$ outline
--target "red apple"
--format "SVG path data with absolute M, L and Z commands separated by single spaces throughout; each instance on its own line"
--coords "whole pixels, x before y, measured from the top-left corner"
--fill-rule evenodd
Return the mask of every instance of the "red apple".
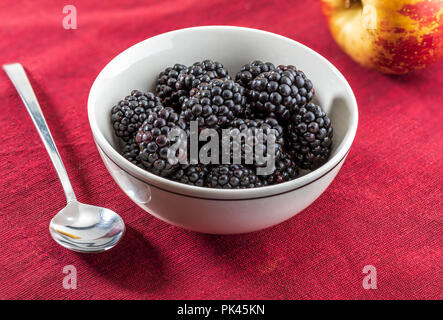
M 390 74 L 404 74 L 416 69 L 421 69 L 443 57 L 443 0 L 322 0 L 322 9 L 327 19 L 332 35 L 343 50 L 361 65 Z

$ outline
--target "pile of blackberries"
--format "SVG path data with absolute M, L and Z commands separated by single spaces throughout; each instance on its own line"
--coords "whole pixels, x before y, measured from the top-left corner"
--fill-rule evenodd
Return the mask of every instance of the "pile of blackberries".
M 236 75 L 234 81 L 220 62 L 205 60 L 189 66 L 177 64 L 162 71 L 158 76 L 155 93 L 136 90 L 112 107 L 111 120 L 116 135 L 122 140 L 123 146 L 121 152 L 123 156 L 134 164 L 153 173 L 178 182 L 201 187 L 234 189 L 260 187 L 285 182 L 297 178 L 301 170 L 314 170 L 325 163 L 330 156 L 333 132 L 330 119 L 321 107 L 312 102 L 315 93 L 313 84 L 302 71 L 291 65 L 275 67 L 272 63 L 257 61 L 244 65 Z M 206 129 L 212 129 L 219 134 L 221 146 L 223 132 L 251 132 L 265 138 L 271 133 L 274 141 L 275 168 L 272 173 L 259 174 L 257 168 L 264 165 L 253 159 L 247 162 L 246 152 L 257 149 L 256 139 L 242 139 L 240 144 L 228 141 L 229 147 L 240 152 L 241 163 L 233 162 L 233 153 L 227 155 L 228 163 L 222 162 L 220 157 L 208 164 L 203 164 L 189 158 L 189 138 L 194 130 L 191 121 L 198 124 L 197 134 Z M 267 153 L 265 144 L 261 144 L 261 152 Z M 196 148 L 206 148 L 200 140 Z

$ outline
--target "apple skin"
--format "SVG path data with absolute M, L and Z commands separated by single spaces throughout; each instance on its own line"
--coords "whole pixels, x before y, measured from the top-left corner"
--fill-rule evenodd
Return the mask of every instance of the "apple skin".
M 341 48 L 356 61 L 367 68 L 375 69 L 381 72 L 389 74 L 405 74 L 413 70 L 420 69 L 443 58 L 443 0 L 322 0 L 322 10 L 328 22 L 332 35 Z

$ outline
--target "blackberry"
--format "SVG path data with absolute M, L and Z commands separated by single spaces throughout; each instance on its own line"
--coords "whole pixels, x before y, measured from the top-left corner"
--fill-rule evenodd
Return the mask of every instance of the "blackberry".
M 167 68 L 159 74 L 156 87 L 156 92 L 164 105 L 169 107 L 173 107 L 175 110 L 179 111 L 180 107 L 180 98 L 188 95 L 188 91 L 184 90 L 180 90 L 176 89 L 177 77 L 178 79 L 179 75 L 186 72 L 187 68 L 185 65 L 180 64 L 176 64 L 173 66 Z
M 213 79 L 208 83 L 201 83 L 197 88 L 190 91 L 190 95 L 191 97 L 198 93 L 201 90 L 210 90 L 211 96 L 214 104 L 226 106 L 232 112 L 234 116 L 239 117 L 245 117 L 246 101 L 246 93 L 244 87 L 236 83 L 232 80 Z
M 299 173 L 298 168 L 293 160 L 292 161 L 291 155 L 287 153 L 283 153 L 279 160 L 276 160 L 275 165 L 275 169 L 273 173 L 269 175 L 261 176 L 259 177 L 268 185 L 276 184 L 286 182 L 294 179 L 298 177 Z
M 207 177 L 206 183 L 207 187 L 215 188 L 232 189 L 236 189 L 253 188 L 260 187 L 264 185 L 263 183 L 255 173 L 252 169 L 242 165 L 232 164 L 234 165 L 218 165 L 212 168 L 210 172 Z
M 172 108 L 167 107 L 157 112 L 151 113 L 138 131 L 136 137 L 136 141 L 140 149 L 139 157 L 141 162 L 149 171 L 162 176 L 167 176 L 174 172 L 180 165 L 178 162 L 186 159 L 187 153 L 187 139 L 186 126 L 179 118 L 178 114 L 174 112 Z M 179 135 L 173 139 L 169 139 L 168 134 L 174 129 Z M 178 146 L 174 155 L 170 153 L 172 146 Z M 173 155 L 177 159 L 171 159 Z
M 126 142 L 133 138 L 137 132 L 137 131 L 146 119 L 149 114 L 154 111 L 163 108 L 159 98 L 150 92 L 144 93 L 134 89 L 129 96 L 127 96 L 113 107 L 111 111 L 111 121 L 116 135 L 121 138 Z
M 291 117 L 291 121 L 288 127 L 289 137 L 288 141 L 291 147 L 291 151 L 297 164 L 304 169 L 314 170 L 326 162 L 331 152 L 332 139 L 333 135 L 333 130 L 330 119 L 326 114 L 321 107 L 312 103 L 310 103 L 305 106 L 300 108 L 298 112 Z
M 232 126 L 226 130 L 222 136 L 222 152 L 226 151 L 223 147 L 229 145 L 230 159 L 234 159 L 234 154 L 240 151 L 241 153 L 241 162 L 249 164 L 249 160 L 252 160 L 252 164 L 259 165 L 256 160 L 256 156 L 259 154 L 266 158 L 267 154 L 267 139 L 271 129 L 274 129 L 275 139 L 273 142 L 275 143 L 275 158 L 277 161 L 281 157 L 284 144 L 284 132 L 282 127 L 278 123 L 276 119 L 268 118 L 266 120 L 258 119 L 236 119 L 232 122 Z M 234 136 L 240 135 L 240 140 L 235 138 L 231 139 L 230 136 Z M 245 155 L 249 154 L 255 158 L 249 159 Z
M 246 88 L 250 89 L 250 85 L 253 79 L 259 75 L 264 72 L 268 72 L 276 68 L 272 63 L 268 62 L 265 63 L 258 60 L 256 60 L 251 63 L 243 65 L 239 71 L 236 76 L 235 81 L 240 84 Z
M 191 97 L 185 100 L 182 106 L 182 118 L 187 122 L 197 119 L 200 129 L 207 128 L 212 128 L 216 129 L 226 127 L 237 116 L 244 116 L 245 112 L 246 100 L 243 87 L 231 80 L 224 80 L 216 79 L 206 83 L 202 83 L 195 89 L 191 90 Z
M 182 165 L 179 168 L 169 179 L 190 185 L 199 186 L 204 186 L 208 174 L 210 170 L 210 166 L 208 165 L 198 164 L 194 165 L 190 164 Z
M 132 163 L 136 165 L 141 166 L 140 158 L 139 157 L 140 149 L 135 139 L 136 138 L 132 138 L 127 142 L 125 142 L 121 153 L 123 157 Z
M 275 69 L 271 71 L 263 73 L 258 76 L 251 82 L 248 95 L 253 113 L 263 113 L 282 121 L 286 122 L 300 107 L 311 101 L 314 95 L 314 91 L 312 83 L 305 75 L 302 71 L 298 70 L 293 66 L 279 66 Z
M 245 111 L 245 119 L 252 119 L 250 120 L 259 119 L 265 119 L 268 117 L 265 113 L 261 112 L 257 112 L 253 111 L 251 106 L 250 104 L 246 104 Z
M 251 107 L 250 104 L 247 104 L 245 108 L 245 119 L 253 119 L 257 118 L 255 117 L 255 113 L 253 112 Z
M 224 80 L 231 79 L 229 75 L 227 70 L 221 63 L 210 60 L 203 60 L 205 61 L 195 63 L 191 66 L 187 68 L 185 72 L 180 73 L 177 78 L 176 85 L 176 90 L 183 90 L 189 92 L 192 88 L 197 88 L 200 83 L 207 83 L 214 79 L 220 79 Z

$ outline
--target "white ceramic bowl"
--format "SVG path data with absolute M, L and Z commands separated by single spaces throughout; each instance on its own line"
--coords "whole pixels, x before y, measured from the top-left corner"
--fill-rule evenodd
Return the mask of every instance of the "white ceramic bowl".
M 90 91 L 88 102 L 89 121 L 98 150 L 108 170 L 121 189 L 139 206 L 159 219 L 183 228 L 200 232 L 218 234 L 230 234 L 250 232 L 273 226 L 292 217 L 304 209 L 323 193 L 339 171 L 349 151 L 357 130 L 358 114 L 356 99 L 347 81 L 333 65 L 317 53 L 296 41 L 271 33 L 253 29 L 225 26 L 211 26 L 183 29 L 159 35 L 136 44 L 115 57 L 99 74 Z M 155 81 L 158 74 L 168 66 L 178 63 L 188 65 L 207 58 L 222 62 L 234 76 L 243 64 L 257 59 L 277 64 L 292 64 L 304 71 L 313 82 L 316 92 L 316 101 L 321 104 L 332 120 L 334 131 L 332 154 L 328 162 L 318 169 L 290 182 L 254 189 L 232 190 L 214 189 L 190 186 L 165 179 L 140 169 L 122 157 L 117 151 L 120 147 L 118 139 L 114 136 L 110 118 L 110 108 L 133 89 L 154 91 Z

